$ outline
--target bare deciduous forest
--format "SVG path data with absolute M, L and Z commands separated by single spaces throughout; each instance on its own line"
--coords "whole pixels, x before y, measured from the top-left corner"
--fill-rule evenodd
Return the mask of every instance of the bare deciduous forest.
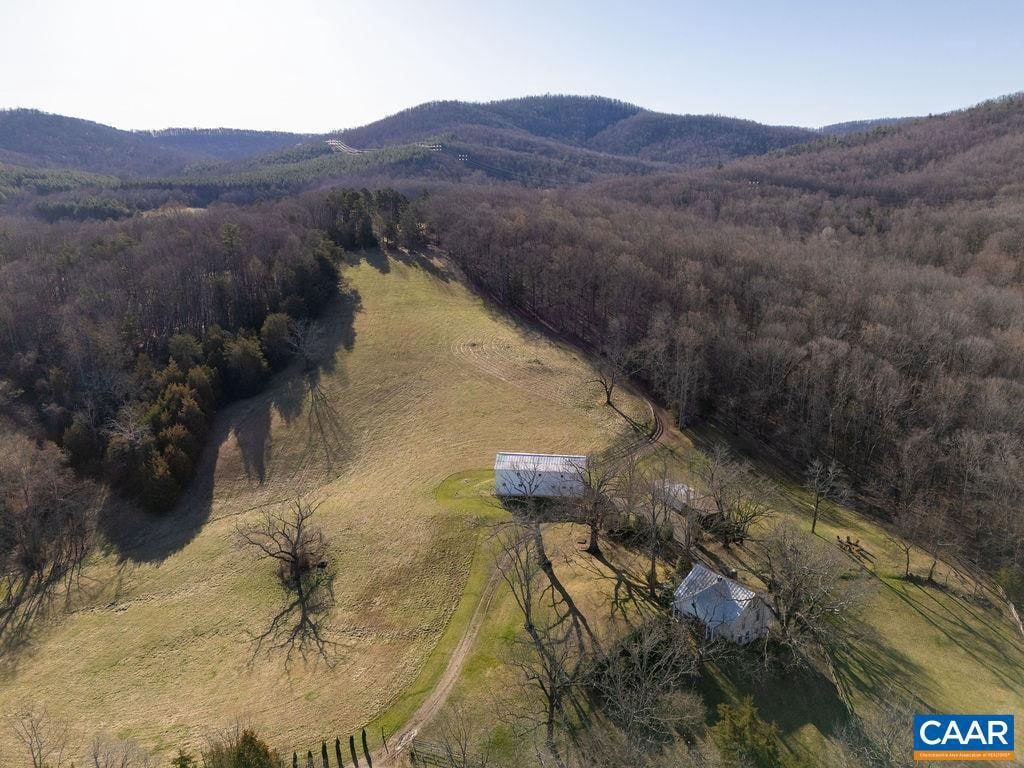
M 672 407 L 681 426 L 710 417 L 754 433 L 799 466 L 820 458 L 838 461 L 853 477 L 861 502 L 931 553 L 962 558 L 993 572 L 1018 601 L 1024 593 L 1024 308 L 1024 205 L 1019 184 L 1024 144 L 1024 99 L 1010 97 L 962 112 L 738 162 L 719 171 L 618 181 L 578 190 L 540 192 L 502 188 L 453 189 L 432 197 L 423 205 L 439 243 L 484 291 L 585 341 L 602 358 L 628 367 Z

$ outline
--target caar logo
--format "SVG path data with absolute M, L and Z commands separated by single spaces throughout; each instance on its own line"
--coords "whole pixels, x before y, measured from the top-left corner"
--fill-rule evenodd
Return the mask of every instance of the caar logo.
M 914 760 L 1014 760 L 1014 719 L 1012 715 L 927 715 L 915 714 L 914 719 Z

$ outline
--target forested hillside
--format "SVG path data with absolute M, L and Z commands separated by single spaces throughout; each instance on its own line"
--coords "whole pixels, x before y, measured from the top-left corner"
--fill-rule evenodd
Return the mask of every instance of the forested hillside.
M 169 508 L 192 473 L 214 412 L 221 403 L 257 393 L 271 374 L 297 357 L 308 365 L 315 359 L 315 318 L 337 292 L 342 250 L 376 246 L 379 234 L 394 241 L 419 237 L 416 226 L 407 219 L 407 201 L 394 191 L 366 192 L 336 190 L 284 203 L 247 207 L 221 206 L 205 211 L 172 210 L 119 222 L 48 225 L 32 219 L 0 218 L 0 419 L 6 427 L 61 447 L 70 465 L 86 476 L 101 478 L 154 511 Z
M 306 135 L 283 132 L 218 128 L 214 129 L 184 128 L 171 128 L 140 133 L 153 137 L 161 146 L 222 160 L 236 160 L 267 153 L 295 146 L 310 138 Z
M 504 302 L 525 310 L 590 343 L 613 369 L 641 377 L 672 406 L 681 424 L 710 417 L 753 431 L 800 464 L 820 457 L 837 460 L 856 479 L 862 502 L 933 556 L 966 558 L 991 570 L 1018 599 L 1024 598 L 1024 299 L 1024 190 L 1019 183 L 1024 145 L 1024 99 L 1012 97 L 956 113 L 768 157 L 741 161 L 716 172 L 611 182 L 603 186 L 541 194 L 509 189 L 453 189 L 426 204 L 438 239 L 476 283 Z
M 0 110 L 0 161 L 18 165 L 73 169 L 125 177 L 150 176 L 179 173 L 192 164 L 236 160 L 296 145 L 308 137 L 290 133 L 223 129 L 169 129 L 154 131 L 125 131 L 90 121 L 26 109 Z

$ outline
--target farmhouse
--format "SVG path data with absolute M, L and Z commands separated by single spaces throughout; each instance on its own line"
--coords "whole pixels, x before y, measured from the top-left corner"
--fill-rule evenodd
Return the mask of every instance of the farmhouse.
M 768 633 L 773 621 L 771 611 L 762 597 L 747 587 L 710 570 L 697 563 L 675 591 L 672 610 L 679 616 L 687 615 L 695 618 L 705 625 L 709 635 L 720 636 L 741 644 L 745 644 Z
M 494 468 L 496 491 L 498 496 L 528 497 L 579 497 L 583 491 L 583 476 L 587 463 L 587 456 L 528 453 L 500 452 L 496 457 Z

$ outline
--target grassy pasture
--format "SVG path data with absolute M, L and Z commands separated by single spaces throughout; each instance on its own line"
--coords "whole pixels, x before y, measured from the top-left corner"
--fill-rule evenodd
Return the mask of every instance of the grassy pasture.
M 288 371 L 259 397 L 235 404 L 220 414 L 197 478 L 178 510 L 159 520 L 124 512 L 103 522 L 113 543 L 87 565 L 79 591 L 59 601 L 22 650 L 3 659 L 0 669 L 0 712 L 30 700 L 70 719 L 83 751 L 97 732 L 135 740 L 160 754 L 199 744 L 207 733 L 241 720 L 254 723 L 271 742 L 290 752 L 374 722 L 393 728 L 411 712 L 439 674 L 474 606 L 486 569 L 477 558 L 479 509 L 439 501 L 434 491 L 454 471 L 489 467 L 497 450 L 591 451 L 629 437 L 624 419 L 603 407 L 588 365 L 569 351 L 495 313 L 436 265 L 413 265 L 375 254 L 344 272 L 361 299 L 359 308 L 338 306 L 325 322 L 334 358 L 314 379 Z M 282 652 L 253 654 L 253 643 L 284 601 L 271 567 L 235 547 L 235 527 L 267 508 L 279 509 L 299 497 L 321 503 L 316 516 L 331 541 L 338 569 L 328 657 L 297 658 L 286 670 Z M 0 755 L 13 753 L 9 732 L 0 728 Z M 634 400 L 628 406 L 642 419 L 645 406 Z
M 824 543 L 849 535 L 875 556 L 866 568 L 870 588 L 857 635 L 837 664 L 841 691 L 821 669 L 757 680 L 730 668 L 714 669 L 699 684 L 712 723 L 715 719 L 715 706 L 752 694 L 764 718 L 776 722 L 786 751 L 794 765 L 830 767 L 837 763 L 837 739 L 848 717 L 844 696 L 860 715 L 871 715 L 887 690 L 903 691 L 920 701 L 920 711 L 1011 713 L 1024 718 L 1024 643 L 995 603 L 974 601 L 972 580 L 940 562 L 934 585 L 903 578 L 902 554 L 880 525 L 847 507 L 829 504 L 818 521 L 817 534 Z M 507 723 L 496 720 L 496 692 L 516 688 L 516 675 L 502 664 L 521 625 L 521 615 L 506 588 L 497 595 L 475 648 L 443 716 L 452 716 L 456 709 L 468 718 L 480 741 L 488 741 L 502 766 L 530 765 L 534 746 L 529 737 L 516 736 Z M 608 636 L 625 631 L 645 607 L 643 600 L 624 589 L 624 580 L 642 584 L 644 566 L 635 553 L 607 541 L 603 546 L 610 565 L 600 563 L 574 545 L 580 529 L 570 525 L 551 525 L 544 534 L 558 575 L 599 633 Z M 697 484 L 691 472 L 713 445 L 724 442 L 753 462 L 757 471 L 772 481 L 777 492 L 776 519 L 790 519 L 805 530 L 810 528 L 811 511 L 808 496 L 763 447 L 707 426 L 697 431 L 667 429 L 657 453 L 648 456 L 648 462 L 666 458 L 675 477 Z M 727 550 L 708 541 L 700 557 L 713 568 L 737 568 L 740 578 L 757 585 L 748 568 L 757 551 L 757 542 Z M 930 561 L 915 549 L 912 560 L 915 573 L 926 574 Z M 436 724 L 422 735 L 428 739 L 439 732 Z

